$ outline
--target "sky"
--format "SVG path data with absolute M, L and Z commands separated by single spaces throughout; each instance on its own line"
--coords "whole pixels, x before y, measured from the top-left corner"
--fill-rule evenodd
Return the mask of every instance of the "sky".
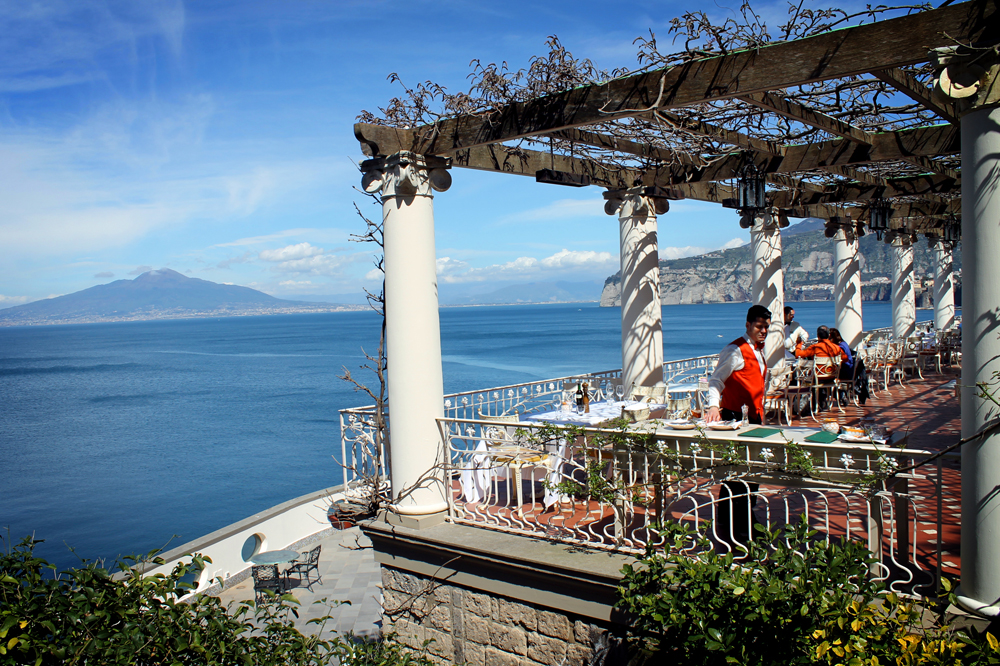
M 305 0 L 220 2 L 45 0 L 0 0 L 0 247 L 8 258 L 0 264 L 0 308 L 133 277 L 149 269 L 170 268 L 192 277 L 252 287 L 276 296 L 358 294 L 380 282 L 371 264 L 375 248 L 350 241 L 363 227 L 353 202 L 370 216 L 380 212 L 359 192 L 361 151 L 351 129 L 359 112 L 377 109 L 403 89 L 386 78 L 396 72 L 408 85 L 432 79 L 454 92 L 467 89 L 470 61 L 507 62 L 513 68 L 527 67 L 531 55 L 544 53 L 546 37 L 556 34 L 571 52 L 607 69 L 636 66 L 634 39 L 652 30 L 664 41 L 669 19 L 695 7 L 720 15 L 731 12 L 723 0 L 710 7 L 690 2 L 634 2 L 628 4 L 574 1 L 484 3 L 461 0 Z M 517 176 L 452 169 L 452 189 L 435 195 L 436 247 L 441 288 L 485 291 L 514 282 L 601 281 L 618 270 L 618 221 L 604 213 L 600 188 L 564 188 Z M 674 258 L 749 242 L 735 212 L 707 203 L 680 200 L 658 221 L 661 258 Z M 774 25 L 784 12 L 785 2 L 757 3 Z

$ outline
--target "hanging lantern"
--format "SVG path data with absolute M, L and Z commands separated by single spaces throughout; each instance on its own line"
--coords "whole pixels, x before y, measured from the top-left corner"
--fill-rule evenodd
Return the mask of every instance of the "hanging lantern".
M 742 211 L 758 211 L 767 207 L 765 196 L 765 175 L 754 163 L 751 158 L 746 158 L 743 165 L 737 170 L 737 208 Z
M 890 202 L 881 198 L 875 198 L 869 206 L 869 229 L 876 233 L 877 238 L 881 239 L 883 234 L 889 230 L 889 220 L 891 216 L 892 210 Z
M 954 243 L 959 241 L 961 236 L 961 228 L 959 223 L 953 221 L 944 225 L 942 229 L 941 236 L 942 240 Z

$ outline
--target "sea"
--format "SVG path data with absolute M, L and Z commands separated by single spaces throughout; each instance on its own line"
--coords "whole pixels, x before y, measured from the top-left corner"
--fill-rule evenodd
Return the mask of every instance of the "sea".
M 6 549 L 28 535 L 43 541 L 35 551 L 61 569 L 96 559 L 112 564 L 117 557 L 173 548 L 282 502 L 341 482 L 338 410 L 371 402 L 338 377 L 346 368 L 362 380 L 375 382 L 362 368 L 365 352 L 376 352 L 380 320 L 374 312 L 352 312 L 0 328 L 0 536 Z M 445 392 L 471 390 L 620 367 L 620 310 L 588 303 L 445 308 L 440 309 Z M 663 308 L 664 359 L 672 360 L 714 353 L 743 332 L 747 304 L 670 305 Z M 810 331 L 834 321 L 833 302 L 794 303 L 798 321 Z M 891 325 L 891 305 L 883 302 L 864 303 L 865 329 Z M 918 320 L 931 318 L 930 311 L 919 311 Z

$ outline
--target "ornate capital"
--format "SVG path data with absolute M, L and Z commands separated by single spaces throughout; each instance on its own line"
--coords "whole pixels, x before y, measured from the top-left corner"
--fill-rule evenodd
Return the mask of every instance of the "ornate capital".
M 930 53 L 934 59 L 935 71 L 933 83 L 933 95 L 939 100 L 955 104 L 960 113 L 979 108 L 1000 104 L 1000 47 L 996 46 L 984 48 L 957 46 L 944 49 L 935 49 Z
M 863 221 L 853 221 L 850 215 L 833 217 L 825 221 L 824 226 L 825 228 L 824 233 L 827 238 L 833 238 L 837 237 L 839 233 L 843 233 L 843 238 L 849 243 L 853 243 L 865 234 Z
M 639 216 L 662 215 L 669 211 L 669 199 L 665 196 L 657 196 L 658 192 L 652 192 L 657 188 L 638 187 L 622 190 L 609 190 L 604 193 L 606 214 L 613 215 L 617 213 L 620 219 Z
M 407 152 L 401 152 L 385 157 L 378 157 L 361 162 L 363 189 L 369 193 L 381 193 L 383 200 L 394 197 L 432 196 L 432 190 L 442 192 L 446 191 L 451 185 L 451 177 L 447 170 L 451 167 L 451 159 L 434 156 L 425 156 Z
M 741 228 L 750 229 L 754 232 L 759 232 L 772 231 L 783 228 L 788 227 L 790 223 L 786 214 L 781 209 L 774 207 L 770 207 L 756 212 L 748 211 L 741 213 L 740 222 Z

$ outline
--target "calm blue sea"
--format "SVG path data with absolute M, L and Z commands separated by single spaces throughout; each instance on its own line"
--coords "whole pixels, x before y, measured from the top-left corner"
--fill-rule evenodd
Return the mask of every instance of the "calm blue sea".
M 368 402 L 337 377 L 345 366 L 355 371 L 364 362 L 360 348 L 376 350 L 379 321 L 372 312 L 339 313 L 57 326 L 0 328 L 0 528 L 15 541 L 30 533 L 46 541 L 37 551 L 62 567 L 75 564 L 78 557 L 103 558 L 176 546 L 299 495 L 340 483 L 341 471 L 331 456 L 339 452 L 339 409 Z M 441 317 L 445 388 L 450 393 L 620 366 L 620 310 L 589 304 L 442 308 Z M 675 359 L 713 353 L 742 332 L 746 303 L 664 307 L 664 358 Z M 833 320 L 832 302 L 796 303 L 797 319 L 810 331 Z M 890 325 L 889 303 L 865 303 L 865 328 Z

